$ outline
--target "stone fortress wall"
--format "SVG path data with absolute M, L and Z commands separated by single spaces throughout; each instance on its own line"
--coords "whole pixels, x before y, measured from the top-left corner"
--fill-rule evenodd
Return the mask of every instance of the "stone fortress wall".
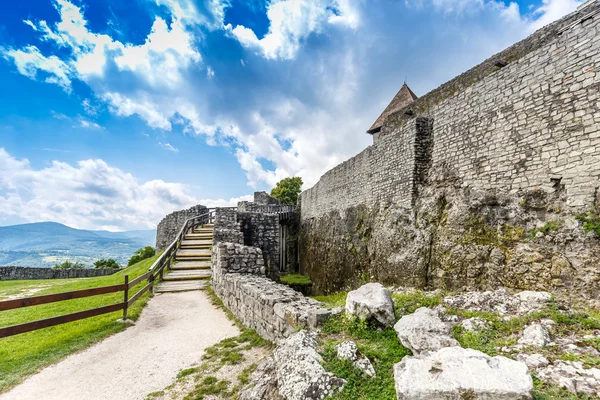
M 597 295 L 599 274 L 590 268 L 600 255 L 597 240 L 584 232 L 574 216 L 593 210 L 596 205 L 600 181 L 600 3 L 592 1 L 572 14 L 552 24 L 417 100 L 407 108 L 388 116 L 380 132 L 375 133 L 373 146 L 324 174 L 317 184 L 301 194 L 301 269 L 313 279 L 316 291 L 327 292 L 356 286 L 362 282 L 374 279 L 384 282 L 455 288 L 467 286 L 505 286 L 562 290 L 582 289 L 588 296 Z M 540 246 L 540 236 L 529 244 L 525 234 L 559 220 L 559 229 L 541 230 L 549 234 Z
M 201 205 L 197 205 L 188 209 L 174 212 L 164 217 L 158 225 L 156 235 L 156 244 L 155 248 L 157 253 L 161 252 L 171 244 L 176 237 L 186 220 L 196 216 L 199 216 L 208 212 L 208 208 Z
M 299 329 L 308 327 L 315 328 L 329 316 L 332 312 L 322 307 L 321 303 L 306 297 L 287 286 L 277 283 L 267 276 L 268 270 L 265 265 L 269 262 L 269 256 L 260 248 L 266 244 L 267 251 L 272 248 L 270 242 L 265 242 L 265 229 L 269 230 L 273 222 L 277 228 L 278 220 L 273 220 L 269 214 L 241 212 L 239 217 L 243 222 L 243 229 L 252 231 L 250 236 L 257 244 L 247 245 L 238 242 L 241 226 L 236 211 L 231 209 L 216 209 L 215 232 L 220 232 L 218 241 L 215 236 L 212 252 L 211 282 L 216 295 L 222 300 L 225 306 L 237 316 L 244 325 L 256 330 L 259 335 L 266 339 L 274 342 L 291 335 Z M 253 214 L 254 218 L 249 218 L 249 214 Z

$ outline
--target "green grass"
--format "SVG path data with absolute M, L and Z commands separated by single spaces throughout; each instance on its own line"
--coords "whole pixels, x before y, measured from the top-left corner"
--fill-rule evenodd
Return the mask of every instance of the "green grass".
M 74 352 L 84 349 L 110 335 L 125 329 L 126 325 L 116 321 L 123 316 L 121 311 L 120 311 L 0 339 L 0 392 L 6 391 L 26 377 Z M 0 300 L 12 295 L 17 295 L 33 288 L 44 286 L 43 290 L 36 292 L 33 296 L 45 295 L 123 283 L 125 274 L 131 280 L 147 271 L 157 257 L 151 257 L 112 275 L 103 277 L 55 280 L 21 281 L 0 281 Z M 123 301 L 123 292 L 108 294 L 47 304 L 0 312 L 0 327 L 4 327 L 62 315 L 112 304 Z M 138 318 L 149 296 L 146 292 L 128 311 L 128 318 L 134 320 Z M 130 297 L 146 285 L 145 281 L 130 290 Z
M 324 368 L 339 377 L 347 380 L 343 390 L 327 398 L 339 400 L 346 399 L 391 400 L 396 399 L 393 374 L 393 366 L 411 352 L 400 344 L 393 329 L 378 330 L 364 322 L 343 316 L 331 317 L 324 325 L 322 331 L 326 335 L 323 344 L 323 357 L 325 361 Z M 334 346 L 344 340 L 350 340 L 354 341 L 362 354 L 369 358 L 377 374 L 375 378 L 366 377 L 361 371 L 357 369 L 349 362 L 337 359 Z
M 286 275 L 281 275 L 280 279 L 281 283 L 283 283 L 287 285 L 311 285 L 312 281 L 306 276 L 299 274 L 284 274 Z
M 340 306 L 344 306 L 346 302 L 347 292 L 342 292 L 338 293 L 324 296 L 312 296 L 315 300 L 323 302 L 327 306 L 331 308 Z

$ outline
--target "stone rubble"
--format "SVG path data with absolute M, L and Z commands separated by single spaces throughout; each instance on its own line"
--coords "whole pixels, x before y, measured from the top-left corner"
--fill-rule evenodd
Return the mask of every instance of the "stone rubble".
M 384 327 L 392 327 L 396 321 L 395 317 L 393 301 L 389 292 L 384 286 L 379 283 L 367 283 L 356 290 L 350 291 L 347 296 L 346 303 L 346 312 L 350 315 L 354 316 L 362 320 L 372 321 Z
M 522 362 L 511 360 L 503 356 L 490 357 L 480 351 L 458 347 L 447 347 L 434 352 L 426 352 L 418 356 L 407 356 L 394 366 L 394 376 L 398 400 L 437 400 L 444 399 L 451 400 L 474 399 L 497 400 L 520 400 L 531 399 L 531 392 L 533 388 L 533 382 L 526 365 Z
M 476 317 L 471 317 L 473 318 L 468 318 L 461 321 L 460 326 L 466 331 L 478 331 L 483 330 L 489 328 L 490 325 L 488 321 L 487 321 L 482 318 Z
M 506 289 L 499 289 L 494 291 L 476 292 L 470 292 L 453 296 L 448 296 L 443 299 L 443 303 L 450 307 L 466 310 L 496 313 L 502 316 L 521 316 L 532 312 L 541 310 L 549 304 L 552 298 L 550 294 L 546 292 L 525 291 L 511 296 Z
M 341 389 L 346 381 L 326 372 L 322 365 L 323 360 L 317 351 L 317 333 L 302 330 L 286 339 L 275 351 L 273 356 L 277 367 L 276 372 L 279 394 L 284 400 L 320 400 Z
M 365 357 L 359 352 L 357 347 L 355 343 L 351 341 L 345 341 L 335 346 L 337 357 L 342 360 L 346 360 L 351 362 L 357 368 L 370 377 L 375 377 L 376 373 L 369 359 Z
M 525 347 L 531 346 L 532 347 L 543 347 L 551 343 L 551 339 L 550 334 L 545 327 L 538 323 L 532 323 L 524 329 L 523 333 L 521 337 L 518 341 L 518 345 Z
M 404 316 L 394 325 L 394 329 L 402 345 L 411 350 L 415 355 L 425 351 L 434 351 L 446 347 L 459 346 L 459 343 L 450 335 L 450 325 L 443 322 L 433 310 L 425 307 L 421 307 L 412 314 Z
M 520 354 L 517 356 L 517 360 L 523 362 L 531 369 L 544 367 L 550 364 L 547 358 L 540 354 Z
M 536 373 L 539 379 L 553 384 L 559 387 L 567 389 L 570 393 L 580 394 L 582 393 L 591 396 L 600 397 L 600 369 L 596 368 L 584 368 L 582 362 L 566 361 L 556 361 L 551 365 L 537 369 Z

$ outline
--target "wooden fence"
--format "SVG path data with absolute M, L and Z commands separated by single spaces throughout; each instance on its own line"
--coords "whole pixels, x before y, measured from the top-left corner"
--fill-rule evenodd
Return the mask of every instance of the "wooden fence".
M 11 336 L 44 328 L 75 321 L 121 310 L 123 311 L 123 320 L 127 320 L 127 309 L 147 291 L 152 291 L 154 283 L 154 277 L 152 271 L 150 271 L 129 282 L 129 275 L 125 276 L 123 284 L 93 288 L 61 293 L 26 298 L 2 301 L 0 301 L 0 312 L 9 310 L 57 302 L 100 295 L 109 293 L 124 292 L 123 301 L 118 303 L 96 308 L 59 316 L 11 326 L 0 328 L 0 338 Z M 147 278 L 150 282 L 129 299 L 129 290 Z
M 2 328 L 0 328 L 0 338 L 11 336 L 61 324 L 75 321 L 121 310 L 123 311 L 123 321 L 127 316 L 127 309 L 148 290 L 152 292 L 154 284 L 162 280 L 165 269 L 170 269 L 177 252 L 186 233 L 200 225 L 208 223 L 213 220 L 215 210 L 211 209 L 206 213 L 186 220 L 176 238 L 154 262 L 148 272 L 129 282 L 130 277 L 126 276 L 123 284 L 79 290 L 75 291 L 4 301 L 0 301 L 0 312 L 8 310 L 99 295 L 124 291 L 123 302 L 69 314 Z M 148 284 L 129 299 L 129 290 L 144 280 L 148 280 Z

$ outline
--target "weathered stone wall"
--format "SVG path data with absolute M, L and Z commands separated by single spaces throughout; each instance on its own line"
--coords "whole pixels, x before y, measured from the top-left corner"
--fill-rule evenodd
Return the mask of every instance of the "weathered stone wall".
M 600 271 L 592 266 L 600 262 L 600 241 L 591 233 L 586 233 L 575 216 L 594 209 L 600 182 L 600 76 L 597 64 L 600 52 L 600 14 L 579 23 L 572 23 L 600 7 L 600 3 L 593 4 L 546 28 L 504 52 L 433 92 L 411 106 L 412 116 L 403 110 L 388 117 L 374 144 L 358 155 L 326 173 L 315 186 L 301 194 L 301 269 L 312 278 L 315 292 L 327 292 L 355 286 L 374 279 L 383 282 L 450 288 L 502 286 L 545 289 L 588 296 L 599 295 Z M 497 58 L 509 62 L 506 67 L 488 70 Z M 470 86 L 462 85 L 472 78 Z
M 287 286 L 279 284 L 264 276 L 265 271 L 262 253 L 259 248 L 230 243 L 218 243 L 213 247 L 212 266 L 212 283 L 214 291 L 224 304 L 244 325 L 256 330 L 259 335 L 268 340 L 275 342 L 292 334 L 300 328 L 311 327 L 315 328 L 330 315 L 330 311 L 322 308 L 322 304 L 295 291 Z
M 157 228 L 156 247 L 156 253 L 162 251 L 171 244 L 176 237 L 183 225 L 187 219 L 207 213 L 208 211 L 207 207 L 201 205 L 197 205 L 188 209 L 174 212 L 166 216 L 159 224 Z
M 267 275 L 272 279 L 278 280 L 279 276 L 279 237 L 278 237 L 279 223 L 278 214 L 268 214 L 253 212 L 238 212 L 237 215 L 243 234 L 245 245 L 261 248 L 264 259 Z
M 237 220 L 237 211 L 232 208 L 217 208 L 215 211 L 215 217 L 213 235 L 213 244 L 220 242 L 228 242 L 240 244 L 244 244 L 244 236 L 241 230 L 240 224 Z
M 119 269 L 95 269 L 91 268 L 77 269 L 64 269 L 42 268 L 35 268 L 15 266 L 0 266 L 0 280 L 26 280 L 49 279 L 58 279 L 79 278 L 103 276 L 111 275 L 121 270 Z

